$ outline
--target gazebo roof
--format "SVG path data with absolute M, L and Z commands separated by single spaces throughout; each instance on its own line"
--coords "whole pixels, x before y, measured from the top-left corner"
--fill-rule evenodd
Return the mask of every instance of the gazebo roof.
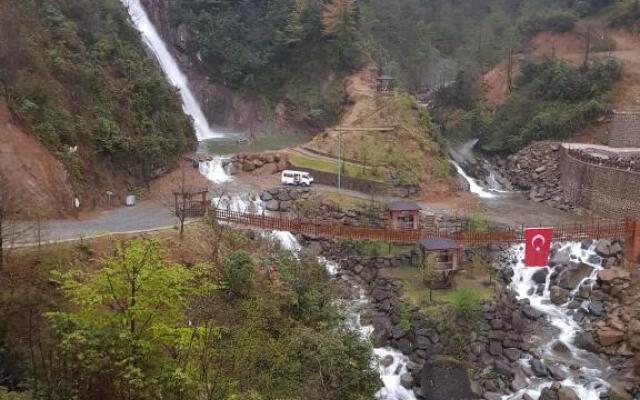
M 391 211 L 417 211 L 421 210 L 421 207 L 417 204 L 413 202 L 407 201 L 395 201 L 388 204 L 388 210 Z
M 421 247 L 428 251 L 449 250 L 453 250 L 457 249 L 457 244 L 455 240 L 443 238 L 431 238 L 429 239 L 423 239 L 418 242 Z

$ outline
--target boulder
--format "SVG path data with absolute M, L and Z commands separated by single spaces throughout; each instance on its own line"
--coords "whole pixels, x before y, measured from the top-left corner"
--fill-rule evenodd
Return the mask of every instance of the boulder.
M 474 398 L 471 390 L 471 386 L 467 370 L 463 365 L 448 365 L 444 363 L 430 362 L 432 363 L 426 363 L 419 375 L 420 377 L 420 386 L 422 390 L 422 394 L 425 400 L 446 400 Z
M 579 263 L 577 264 L 573 264 L 567 268 L 563 269 L 559 274 L 557 282 L 560 287 L 564 289 L 571 290 L 575 289 L 585 278 L 589 277 L 593 270 L 593 269 L 590 265 L 583 263 Z
M 547 365 L 547 369 L 551 378 L 557 381 L 562 381 L 567 378 L 568 374 L 568 373 L 563 370 L 561 366 L 555 364 Z
M 550 388 L 543 388 L 541 392 L 539 399 L 540 400 L 559 400 L 558 393 L 554 390 Z
M 548 376 L 548 372 L 547 367 L 543 364 L 541 360 L 534 358 L 530 360 L 530 365 L 531 369 L 535 376 L 540 377 L 546 377 Z
M 563 250 L 565 251 L 559 251 L 552 255 L 550 259 L 549 264 L 550 267 L 554 267 L 558 265 L 567 264 L 571 261 L 570 254 L 571 253 L 567 250 Z
M 407 389 L 411 389 L 414 385 L 414 379 L 410 372 L 409 374 L 408 372 L 403 374 L 400 377 L 400 382 L 403 387 Z
M 621 342 L 624 338 L 624 332 L 608 327 L 603 327 L 605 328 L 601 328 L 597 331 L 598 339 L 599 343 L 603 346 L 609 346 Z
M 598 301 L 592 301 L 589 305 L 588 309 L 590 314 L 596 317 L 602 317 L 604 314 L 604 307 L 602 302 Z
M 630 279 L 630 275 L 628 271 L 621 267 L 614 267 L 612 268 L 605 269 L 598 271 L 597 277 L 599 281 L 608 283 L 613 281 L 617 279 L 628 280 Z
M 554 286 L 550 288 L 550 298 L 551 302 L 557 305 L 559 305 L 563 304 L 567 302 L 569 298 L 569 291 L 559 287 L 560 286 Z
M 260 196 L 260 199 L 265 202 L 271 201 L 273 198 L 273 196 L 268 191 L 264 191 Z
M 580 287 L 578 293 L 579 297 L 580 297 L 584 299 L 588 299 L 591 294 L 591 285 L 587 283 L 583 283 Z
M 591 352 L 599 352 L 599 347 L 594 338 L 592 332 L 586 331 L 581 331 L 583 332 L 578 332 L 575 339 L 575 343 L 578 348 Z
M 502 349 L 502 344 L 500 341 L 496 340 L 491 340 L 489 343 L 489 353 L 494 356 L 498 356 L 502 355 L 503 347 Z
M 278 211 L 280 207 L 280 205 L 279 201 L 275 200 L 271 200 L 267 202 L 265 206 L 268 211 Z
M 392 355 L 386 355 L 380 359 L 380 365 L 384 367 L 388 367 L 392 365 L 394 361 L 394 359 Z
M 508 360 L 509 358 L 509 361 L 514 362 L 520 359 L 521 355 L 521 351 L 519 349 L 513 348 L 507 348 L 503 350 L 503 353 Z
M 597 254 L 601 256 L 602 257 L 608 257 L 612 255 L 611 250 L 611 241 L 607 239 L 602 239 L 597 242 L 595 250 Z
M 562 387 L 557 391 L 558 396 L 558 400 L 580 400 L 579 396 L 573 390 L 573 389 L 566 387 Z
M 287 212 L 291 209 L 293 203 L 290 201 L 281 201 L 280 204 L 280 211 Z
M 539 268 L 532 276 L 532 280 L 537 284 L 544 284 L 549 273 L 549 269 L 547 268 Z
M 253 162 L 252 162 L 248 160 L 244 160 L 242 163 L 242 170 L 246 172 L 250 172 L 255 170 L 256 168 L 256 167 Z

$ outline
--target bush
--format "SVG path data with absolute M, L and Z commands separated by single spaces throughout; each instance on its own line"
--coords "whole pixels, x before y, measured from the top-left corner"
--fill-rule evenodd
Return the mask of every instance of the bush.
M 225 262 L 223 273 L 222 286 L 230 298 L 239 298 L 245 296 L 248 292 L 250 288 L 250 284 L 253 274 L 253 263 L 250 254 L 245 251 L 240 250 L 230 254 Z
M 525 20 L 522 25 L 522 30 L 526 33 L 531 35 L 540 32 L 547 31 L 558 32 L 560 33 L 569 31 L 573 29 L 577 20 L 577 17 L 575 13 L 571 11 L 559 10 L 553 10 L 546 13 L 533 16 Z
M 477 319 L 481 310 L 481 305 L 479 296 L 471 289 L 461 289 L 450 294 L 448 300 L 456 315 L 466 321 L 473 321 Z

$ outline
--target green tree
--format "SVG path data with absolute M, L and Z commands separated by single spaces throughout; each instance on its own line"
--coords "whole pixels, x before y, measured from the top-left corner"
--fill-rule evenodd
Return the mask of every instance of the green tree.
M 119 243 L 113 257 L 103 260 L 101 269 L 93 273 L 74 271 L 60 276 L 60 283 L 72 306 L 71 311 L 48 313 L 54 346 L 53 359 L 49 366 L 51 373 L 50 387 L 55 398 L 93 398 L 98 393 L 102 393 L 104 398 L 127 399 L 186 398 L 193 392 L 194 386 L 183 371 L 179 361 L 184 351 L 184 338 L 190 334 L 186 311 L 192 289 L 189 284 L 192 273 L 181 266 L 163 261 L 158 241 L 142 239 Z
M 242 297 L 247 294 L 250 288 L 251 280 L 254 270 L 253 262 L 249 253 L 245 251 L 236 251 L 229 255 L 224 264 L 222 287 L 223 287 L 229 297 L 234 298 Z

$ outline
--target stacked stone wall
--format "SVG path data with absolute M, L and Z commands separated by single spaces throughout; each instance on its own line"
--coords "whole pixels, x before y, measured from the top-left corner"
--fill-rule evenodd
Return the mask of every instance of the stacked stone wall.
M 611 123 L 610 130 L 609 145 L 612 147 L 640 147 L 640 112 L 615 112 Z
M 640 172 L 624 170 L 588 163 L 572 156 L 567 149 L 563 149 L 560 161 L 561 175 L 561 186 L 563 187 L 564 195 L 568 200 L 577 205 L 591 210 L 603 215 L 616 218 L 623 217 L 640 218 Z

